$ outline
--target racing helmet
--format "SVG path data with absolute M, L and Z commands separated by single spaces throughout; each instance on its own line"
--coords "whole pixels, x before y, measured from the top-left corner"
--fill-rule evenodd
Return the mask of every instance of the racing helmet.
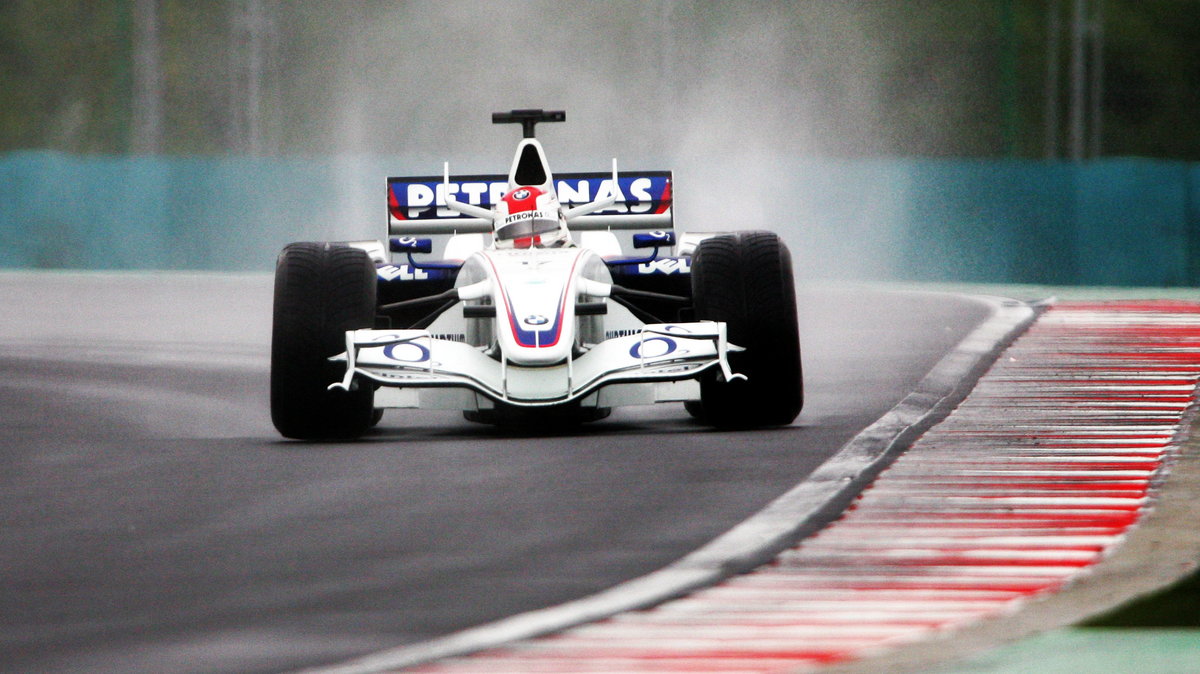
M 497 205 L 497 213 L 494 233 L 494 242 L 497 248 L 560 247 L 569 244 L 571 240 L 557 200 L 553 193 L 537 186 L 519 186 L 504 195 Z

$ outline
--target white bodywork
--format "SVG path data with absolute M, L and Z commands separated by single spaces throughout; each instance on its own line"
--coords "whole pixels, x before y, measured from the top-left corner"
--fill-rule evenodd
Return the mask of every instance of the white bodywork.
M 358 330 L 347 333 L 347 352 L 334 359 L 347 362 L 346 379 L 333 386 L 348 388 L 356 375 L 398 392 L 377 391 L 376 406 L 466 409 L 488 409 L 497 401 L 520 406 L 542 406 L 581 401 L 588 406 L 606 407 L 699 399 L 695 375 L 715 365 L 731 378 L 725 354 L 739 348 L 726 343 L 724 322 L 644 324 L 622 306 L 605 298 L 610 285 L 603 279 L 584 277 L 584 271 L 608 273 L 596 254 L 583 248 L 533 249 L 483 251 L 468 259 L 459 281 L 476 273 L 483 277 L 459 288 L 459 295 L 469 302 L 447 311 L 425 330 Z M 495 317 L 465 318 L 464 307 L 495 306 Z M 575 315 L 578 302 L 606 307 L 607 315 Z
M 700 399 L 697 375 L 716 366 L 727 380 L 742 377 L 731 372 L 726 355 L 741 348 L 727 343 L 724 322 L 644 323 L 620 303 L 609 299 L 613 286 L 609 270 L 598 253 L 574 243 L 558 248 L 498 249 L 494 243 L 469 255 L 458 275 L 453 298 L 460 302 L 439 315 L 426 329 L 365 329 L 346 332 L 346 351 L 331 360 L 346 363 L 345 377 L 330 389 L 376 384 L 375 407 L 486 410 L 504 404 L 520 407 L 544 407 L 571 403 L 598 408 Z M 447 168 L 438 204 L 465 216 L 494 225 L 497 213 L 455 200 Z M 590 213 L 592 221 L 614 202 L 611 193 L 584 205 L 566 209 L 554 203 L 565 226 Z M 527 145 L 543 165 L 546 189 L 555 189 L 541 146 L 532 138 L 520 143 L 510 176 L 510 189 L 517 188 L 517 166 Z M 376 256 L 385 249 L 378 242 L 356 244 Z M 612 185 L 618 184 L 615 159 Z M 480 230 L 463 226 L 458 232 Z

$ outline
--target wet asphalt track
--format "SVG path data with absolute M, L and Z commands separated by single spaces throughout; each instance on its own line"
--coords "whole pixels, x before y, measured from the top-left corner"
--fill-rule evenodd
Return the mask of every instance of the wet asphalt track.
M 312 444 L 281 441 L 269 423 L 266 401 L 270 279 L 264 276 L 0 274 L 0 401 L 0 669 L 7 671 L 275 671 L 332 661 L 410 642 L 585 595 L 661 567 L 710 540 L 788 489 L 904 395 L 987 312 L 981 303 L 961 298 L 855 289 L 811 289 L 800 292 L 807 404 L 793 427 L 749 433 L 716 432 L 691 422 L 680 406 L 629 408 L 568 435 L 517 435 L 467 423 L 452 413 L 389 412 L 376 434 L 356 443 Z

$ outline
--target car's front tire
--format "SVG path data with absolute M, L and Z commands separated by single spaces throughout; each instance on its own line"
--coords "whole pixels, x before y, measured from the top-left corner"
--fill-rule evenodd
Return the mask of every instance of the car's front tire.
M 698 246 L 692 261 L 693 300 L 697 319 L 726 322 L 729 341 L 746 349 L 728 356 L 733 372 L 746 375 L 748 379 L 727 382 L 716 368 L 711 368 L 701 380 L 701 402 L 687 406 L 690 413 L 704 421 L 723 427 L 755 427 L 790 424 L 803 406 L 803 393 L 798 322 L 791 256 L 785 244 L 772 232 L 748 231 L 705 239 Z
M 272 421 L 280 433 L 288 438 L 307 439 L 354 438 L 365 432 L 373 424 L 373 387 L 363 384 L 350 391 L 328 390 L 328 385 L 341 379 L 345 371 L 345 364 L 329 362 L 329 357 L 345 352 L 345 331 L 373 327 L 376 301 L 376 270 L 368 255 L 363 250 L 327 243 L 304 242 L 287 245 L 278 258 L 275 277 L 270 386 L 270 402 Z

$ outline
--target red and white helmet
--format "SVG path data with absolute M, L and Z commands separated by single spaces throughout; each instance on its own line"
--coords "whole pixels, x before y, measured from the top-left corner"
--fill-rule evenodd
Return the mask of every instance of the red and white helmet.
M 496 206 L 497 211 L 495 223 L 494 242 L 497 248 L 561 247 L 569 244 L 571 240 L 558 202 L 553 192 L 534 186 L 518 186 L 504 195 Z

